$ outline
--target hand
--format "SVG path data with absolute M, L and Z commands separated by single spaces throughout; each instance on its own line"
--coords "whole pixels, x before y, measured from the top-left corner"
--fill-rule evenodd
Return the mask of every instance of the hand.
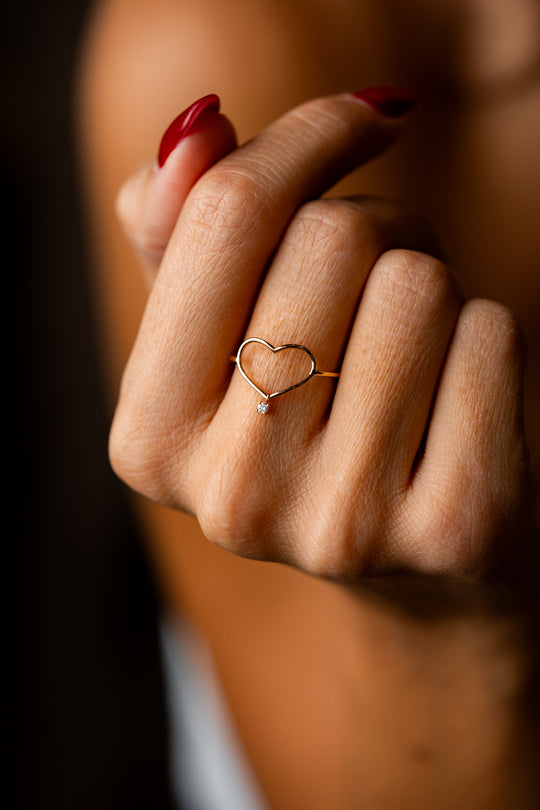
M 522 340 L 512 314 L 497 303 L 476 300 L 465 303 L 449 270 L 430 254 L 417 225 L 387 202 L 361 199 L 319 199 L 321 195 L 353 168 L 387 148 L 403 125 L 347 94 L 309 102 L 284 116 L 247 144 L 236 150 L 231 125 L 214 111 L 205 110 L 206 122 L 172 153 L 161 170 L 146 167 L 122 194 L 118 207 L 146 267 L 159 268 L 134 350 L 127 367 L 111 435 L 111 460 L 116 471 L 133 489 L 159 502 L 196 514 L 206 537 L 243 556 L 289 563 L 315 574 L 343 578 L 402 570 L 467 575 L 482 571 L 526 510 L 528 471 L 521 416 Z M 271 413 L 261 417 L 256 410 L 258 398 L 231 361 L 245 337 L 258 336 L 274 344 L 296 343 L 308 346 L 321 370 L 341 370 L 338 382 L 323 377 L 273 401 Z M 276 357 L 263 348 L 250 347 L 250 372 L 265 390 L 277 390 L 303 375 L 290 351 L 272 381 Z

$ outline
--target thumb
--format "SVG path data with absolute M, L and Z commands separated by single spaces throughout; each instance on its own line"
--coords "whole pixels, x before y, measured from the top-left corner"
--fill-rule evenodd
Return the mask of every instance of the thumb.
M 117 197 L 117 214 L 126 233 L 133 245 L 145 270 L 152 279 L 156 272 L 186 197 L 195 183 L 206 170 L 236 147 L 236 136 L 232 125 L 228 119 L 219 113 L 220 103 L 218 96 L 211 94 L 196 101 L 174 119 L 163 135 L 159 148 L 157 160 L 144 166 L 124 184 Z

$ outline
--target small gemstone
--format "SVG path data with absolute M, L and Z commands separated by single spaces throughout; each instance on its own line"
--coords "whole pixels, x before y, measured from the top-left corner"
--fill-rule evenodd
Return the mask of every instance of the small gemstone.
M 259 414 L 267 414 L 269 410 L 269 405 L 267 401 L 260 401 L 257 406 L 257 410 Z

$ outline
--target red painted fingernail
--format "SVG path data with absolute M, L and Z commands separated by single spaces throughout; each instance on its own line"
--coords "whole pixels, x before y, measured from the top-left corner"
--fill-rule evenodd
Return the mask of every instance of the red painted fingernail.
M 204 112 L 208 110 L 218 114 L 220 107 L 220 100 L 218 96 L 214 94 L 209 94 L 197 100 L 172 121 L 163 136 L 159 147 L 158 156 L 158 164 L 160 168 L 164 165 L 169 155 L 180 142 L 188 133 L 193 132 L 194 126 Z
M 353 94 L 355 98 L 371 107 L 379 113 L 386 117 L 397 118 L 404 116 L 413 108 L 417 100 L 415 95 L 411 92 L 403 88 L 382 86 L 378 86 L 363 89 Z

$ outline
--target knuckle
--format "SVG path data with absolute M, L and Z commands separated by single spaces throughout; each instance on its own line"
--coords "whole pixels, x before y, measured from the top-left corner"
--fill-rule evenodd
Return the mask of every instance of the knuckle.
M 353 474 L 347 463 L 328 465 L 326 471 L 322 464 L 318 469 L 318 484 L 312 496 L 308 499 L 305 494 L 300 499 L 289 530 L 289 537 L 294 538 L 293 551 L 297 565 L 312 575 L 331 579 L 356 577 L 366 575 L 371 569 L 384 533 L 385 517 L 388 507 L 386 500 L 371 484 L 368 477 L 357 479 L 356 468 Z M 306 529 L 299 534 L 293 531 L 300 524 Z
M 229 245 L 233 241 L 245 242 L 251 236 L 255 224 L 262 225 L 272 215 L 269 197 L 260 181 L 255 175 L 246 169 L 216 169 L 208 172 L 197 184 L 189 196 L 184 206 L 183 219 L 186 227 L 199 246 L 210 240 L 213 245 L 222 237 Z
M 341 246 L 343 228 L 343 223 L 340 219 L 337 207 L 329 201 L 312 201 L 305 204 L 298 210 L 290 230 L 300 241 L 304 250 L 310 250 L 327 242 L 330 249 Z
M 462 508 L 462 501 L 456 489 L 454 500 L 445 485 L 443 492 L 438 492 L 435 487 L 421 507 L 412 514 L 405 514 L 405 520 L 400 522 L 395 533 L 396 540 L 394 544 L 395 558 L 398 563 L 407 569 L 430 575 L 466 576 L 474 571 L 483 552 L 483 548 L 475 541 L 474 528 L 470 522 L 468 512 Z
M 509 522 L 515 519 L 521 500 L 521 494 L 511 492 L 501 479 L 499 487 L 496 481 L 486 484 L 490 472 L 481 466 L 477 469 L 464 467 L 459 476 L 449 479 L 442 474 L 438 481 L 433 481 L 421 503 L 414 502 L 412 511 L 406 510 L 396 528 L 395 535 L 401 539 L 396 545 L 399 559 L 408 567 L 426 574 L 445 575 L 463 577 L 478 576 L 488 569 L 508 528 Z
M 373 272 L 381 285 L 388 299 L 395 302 L 396 306 L 400 308 L 405 304 L 413 305 L 418 301 L 421 306 L 429 305 L 436 310 L 448 305 L 449 301 L 457 301 L 461 297 L 457 285 L 448 267 L 439 260 L 427 254 L 407 249 L 393 249 L 383 254 L 376 264 Z
M 320 283 L 323 271 L 327 280 L 331 275 L 334 290 L 349 289 L 348 282 L 351 276 L 351 272 L 360 273 L 362 268 L 369 267 L 384 249 L 385 235 L 378 219 L 374 213 L 368 210 L 364 210 L 349 201 L 340 199 L 323 199 L 305 203 L 297 212 L 286 232 L 282 242 L 282 249 L 287 257 L 287 263 L 294 262 L 306 277 L 315 276 Z M 347 283 L 347 287 L 339 287 L 342 282 Z
M 425 564 L 429 573 L 462 576 L 474 573 L 480 566 L 486 550 L 486 544 L 484 538 L 479 536 L 478 529 L 467 510 L 463 509 L 463 497 L 460 504 L 456 496 L 454 504 L 439 504 L 432 530 L 431 541 L 428 535 L 424 553 Z
M 133 490 L 159 503 L 173 505 L 176 501 L 169 480 L 169 459 L 171 455 L 171 437 L 163 432 L 159 432 L 142 416 L 122 408 L 118 408 L 114 418 L 109 437 L 109 457 L 112 468 L 118 477 Z
M 361 207 L 344 199 L 322 199 L 304 204 L 299 210 L 293 223 L 306 237 L 308 241 L 316 239 L 320 241 L 327 240 L 331 249 L 347 247 L 355 249 L 366 242 L 380 241 L 380 229 L 377 217 L 369 209 Z
M 254 479 L 245 471 L 245 466 L 236 455 L 232 453 L 219 459 L 213 458 L 209 466 L 205 468 L 202 476 L 203 484 L 197 488 L 196 514 L 200 526 L 207 539 L 228 551 L 240 556 L 254 556 L 257 545 L 253 538 L 262 537 L 264 533 L 261 527 L 263 523 L 261 501 L 250 482 Z
M 507 349 L 512 354 L 524 357 L 526 353 L 526 339 L 515 314 L 511 309 L 497 302 L 484 299 L 472 299 L 464 304 L 460 314 L 459 325 L 467 334 L 483 343 Z

